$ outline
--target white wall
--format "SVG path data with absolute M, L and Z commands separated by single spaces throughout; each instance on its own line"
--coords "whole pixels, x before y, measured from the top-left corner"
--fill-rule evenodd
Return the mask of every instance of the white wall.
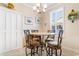
M 79 52 L 79 25 L 78 27 L 79 23 L 79 19 L 77 20 L 73 23 L 70 21 L 69 21 L 67 17 L 68 15 L 71 11 L 71 9 L 74 9 L 79 12 L 79 4 L 77 3 L 73 4 L 65 4 L 65 31 L 64 32 L 65 36 L 63 41 L 63 45 L 69 48 L 71 48 L 71 49 Z
M 32 30 L 33 29 L 41 29 L 40 26 L 41 28 L 40 24 L 36 24 L 35 20 L 35 16 L 36 17 L 40 16 L 35 12 L 34 12 L 32 8 L 27 6 L 20 3 L 16 3 L 14 4 L 15 6 L 15 10 L 19 12 L 23 13 L 24 17 L 32 17 L 32 22 L 33 20 L 32 24 L 28 25 L 29 24 L 25 24 L 25 20 L 23 18 L 24 23 L 23 21 L 23 30 L 28 29 Z M 40 20 L 41 20 L 41 19 L 40 18 Z
M 79 25 L 78 27 L 79 23 L 79 19 L 77 20 L 73 23 L 72 22 L 68 20 L 68 14 L 72 11 L 70 10 L 74 9 L 78 11 L 79 11 L 79 4 L 77 3 L 69 3 L 71 4 L 66 3 L 68 4 L 63 4 L 55 5 L 55 8 L 54 6 L 48 10 L 44 15 L 43 13 L 43 22 L 44 20 L 43 27 L 43 31 L 46 31 L 46 26 L 44 25 L 47 21 L 47 29 L 50 29 L 50 21 L 49 23 L 50 19 L 50 12 L 58 8 L 63 7 L 64 7 L 65 11 L 65 16 L 64 19 L 65 17 L 64 22 L 64 32 L 63 45 L 62 43 L 63 47 L 65 47 L 71 50 L 79 52 Z

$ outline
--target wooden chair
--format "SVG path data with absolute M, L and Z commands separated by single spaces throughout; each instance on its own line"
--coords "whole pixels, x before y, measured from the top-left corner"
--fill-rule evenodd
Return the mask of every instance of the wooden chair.
M 49 38 L 53 38 L 54 40 L 55 35 L 50 35 Z M 48 30 L 48 33 L 54 33 L 53 30 Z
M 34 35 L 33 38 L 33 40 L 37 40 L 38 41 L 39 40 L 39 36 Z M 32 33 L 37 33 L 39 31 L 37 30 L 31 30 Z
M 39 42 L 40 38 L 40 36 L 34 35 L 33 36 L 33 40 L 35 40 Z M 37 30 L 31 30 L 32 33 L 36 33 L 40 31 Z
M 30 37 L 30 31 L 28 30 L 24 30 L 25 35 L 25 39 L 26 43 L 25 50 L 26 56 L 30 54 L 32 55 L 30 56 L 34 55 L 34 43 Z M 31 54 L 30 52 L 29 54 L 27 49 L 30 49 L 31 50 Z
M 47 50 L 49 49 L 47 46 L 48 42 L 53 41 L 54 41 L 54 39 L 55 35 L 48 35 L 50 36 L 46 36 L 45 43 L 45 47 L 47 54 L 48 56 L 49 54 Z M 47 32 L 49 33 L 53 33 L 53 30 L 48 30 Z
M 36 54 L 35 53 L 39 54 L 38 53 L 38 48 L 40 45 L 40 44 L 35 38 L 34 40 L 35 37 L 30 35 L 30 31 L 28 30 L 24 30 L 24 32 L 26 36 L 25 37 L 26 41 L 26 45 L 25 49 L 26 55 L 28 55 L 27 52 L 27 48 L 31 50 L 31 56 Z M 34 49 L 37 48 L 37 50 Z M 38 39 L 38 38 L 37 37 L 37 39 Z
M 41 41 L 41 36 L 34 36 L 34 39 L 40 43 L 40 45 L 36 47 L 36 50 L 38 54 L 38 49 L 41 48 L 40 51 L 41 49 L 41 54 L 42 56 L 42 51 L 44 51 L 43 48 L 45 45 L 45 43 Z M 37 30 L 31 30 L 32 34 L 34 32 L 35 33 L 39 31 Z
M 63 30 L 59 30 L 59 32 L 57 40 L 55 38 L 55 41 L 52 41 L 48 42 L 47 48 L 48 47 L 49 48 L 47 52 L 47 54 L 52 55 L 53 55 L 53 52 L 55 52 L 56 57 L 58 54 L 57 50 L 60 50 L 60 57 L 62 53 L 62 49 L 61 46 L 62 40 Z
M 38 32 L 38 30 L 31 30 L 31 32 Z
M 33 36 L 33 40 L 35 40 L 40 43 L 38 47 L 37 45 L 36 48 L 37 55 L 39 51 L 38 51 L 40 47 L 41 49 L 41 54 L 42 56 L 42 52 L 44 43 L 39 40 L 41 40 L 41 36 Z M 37 33 L 39 31 L 37 30 L 31 30 L 32 33 Z

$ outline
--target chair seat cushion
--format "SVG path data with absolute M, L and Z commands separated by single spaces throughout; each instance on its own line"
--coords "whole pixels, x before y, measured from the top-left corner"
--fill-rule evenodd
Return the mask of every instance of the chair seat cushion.
M 47 40 L 53 41 L 55 39 L 49 38 Z
M 48 42 L 48 44 L 54 45 L 58 45 L 57 41 L 52 41 Z
M 32 40 L 31 45 L 35 46 L 39 46 L 41 44 L 37 41 L 33 41 Z

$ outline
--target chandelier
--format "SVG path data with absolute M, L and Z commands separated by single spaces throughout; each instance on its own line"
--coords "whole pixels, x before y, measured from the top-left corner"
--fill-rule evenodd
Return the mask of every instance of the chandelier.
M 45 13 L 46 12 L 47 4 L 43 4 L 40 3 L 36 4 L 34 7 L 33 5 L 33 10 L 39 13 Z

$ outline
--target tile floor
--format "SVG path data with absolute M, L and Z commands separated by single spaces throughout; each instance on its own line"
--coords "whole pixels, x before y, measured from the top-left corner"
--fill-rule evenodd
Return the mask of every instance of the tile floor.
M 25 56 L 25 52 L 24 48 L 20 48 L 20 49 L 13 50 L 3 53 L 0 54 L 0 56 Z M 63 51 L 62 56 L 79 56 L 79 53 L 78 53 L 71 51 L 68 50 L 63 48 Z M 43 52 L 43 56 L 46 56 L 46 54 L 47 53 Z M 29 51 L 29 50 L 28 49 L 28 51 Z M 36 56 L 37 56 L 37 55 L 36 54 Z

